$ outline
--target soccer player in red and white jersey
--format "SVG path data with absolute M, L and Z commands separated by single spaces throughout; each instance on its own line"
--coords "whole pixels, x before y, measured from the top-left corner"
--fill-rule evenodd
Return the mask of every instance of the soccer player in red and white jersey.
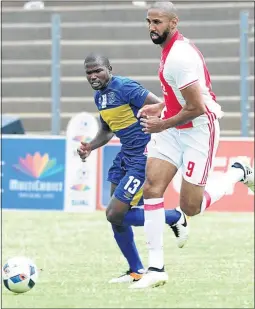
M 186 215 L 193 216 L 202 212 L 212 204 L 224 196 L 227 190 L 240 181 L 254 190 L 253 170 L 244 159 L 238 158 L 224 176 L 213 181 L 207 180 L 215 155 L 219 141 L 220 130 L 218 120 L 221 116 L 222 112 L 211 87 L 210 76 L 201 52 L 177 30 L 178 19 L 177 12 L 172 2 L 157 2 L 150 7 L 147 14 L 147 19 L 150 35 L 152 42 L 161 46 L 162 50 L 159 72 L 159 78 L 161 83 L 165 104 L 159 104 L 143 107 L 140 111 L 141 120 L 145 133 L 154 133 L 148 147 L 148 157 L 146 169 L 146 180 L 144 186 L 145 231 L 149 252 L 149 263 L 148 271 L 141 280 L 133 284 L 129 288 L 143 288 L 162 285 L 169 279 L 164 267 L 163 240 L 164 218 L 164 201 L 163 196 L 167 187 L 179 169 L 182 173 L 182 181 L 180 195 L 180 207 Z M 179 232 L 181 236 L 183 226 L 179 225 Z

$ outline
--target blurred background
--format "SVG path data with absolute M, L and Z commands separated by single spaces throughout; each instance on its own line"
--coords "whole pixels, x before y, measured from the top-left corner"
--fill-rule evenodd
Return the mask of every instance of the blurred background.
M 93 93 L 84 75 L 83 60 L 89 52 L 99 52 L 110 58 L 115 73 L 134 78 L 158 96 L 162 96 L 157 74 L 161 49 L 153 44 L 149 37 L 146 22 L 146 2 L 76 1 L 48 1 L 42 2 L 2 1 L 2 112 L 6 117 L 17 116 L 21 121 L 26 133 L 35 134 L 64 134 L 69 120 L 75 114 L 84 111 L 97 115 L 93 99 Z M 233 2 L 195 3 L 177 1 L 176 5 L 179 10 L 180 23 L 179 28 L 182 33 L 193 41 L 203 53 L 211 75 L 213 90 L 226 115 L 221 121 L 222 136 L 254 136 L 254 11 L 252 2 Z M 58 40 L 55 41 L 56 47 L 52 46 L 52 33 L 59 37 L 60 51 L 58 51 Z M 241 22 L 240 15 L 243 10 L 248 18 Z M 58 72 L 58 54 L 60 58 L 60 67 Z M 52 94 L 52 86 L 58 89 Z M 56 21 L 51 22 L 54 15 Z

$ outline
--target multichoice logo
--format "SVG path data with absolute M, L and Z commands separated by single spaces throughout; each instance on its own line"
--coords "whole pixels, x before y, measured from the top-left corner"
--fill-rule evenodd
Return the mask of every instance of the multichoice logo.
M 54 158 L 50 159 L 49 154 L 42 155 L 38 152 L 33 154 L 35 155 L 27 154 L 25 158 L 19 158 L 19 163 L 12 166 L 17 171 L 33 179 L 34 180 L 29 181 L 25 181 L 17 179 L 10 179 L 9 184 L 9 189 L 12 191 L 44 192 L 61 192 L 63 189 L 63 182 L 51 181 L 43 181 L 47 178 L 62 172 L 64 168 L 63 165 L 57 164 L 57 160 Z
M 82 192 L 90 190 L 90 187 L 84 184 L 75 184 L 77 185 L 73 185 L 71 188 L 72 190 L 77 191 L 84 191 Z
M 73 136 L 73 141 L 81 142 L 88 143 L 92 140 L 92 138 L 84 136 L 75 136 L 74 138 Z

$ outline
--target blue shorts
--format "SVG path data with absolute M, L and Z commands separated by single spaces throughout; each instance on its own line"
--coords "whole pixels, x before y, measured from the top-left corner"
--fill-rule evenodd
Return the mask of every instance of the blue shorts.
M 114 192 L 115 197 L 124 203 L 128 204 L 131 206 L 139 206 L 143 205 L 143 186 L 145 179 L 145 174 L 146 156 L 142 156 L 139 158 L 128 157 L 121 152 L 119 152 L 113 162 L 113 164 L 108 173 L 108 178 L 107 180 L 114 184 L 118 185 L 117 186 Z

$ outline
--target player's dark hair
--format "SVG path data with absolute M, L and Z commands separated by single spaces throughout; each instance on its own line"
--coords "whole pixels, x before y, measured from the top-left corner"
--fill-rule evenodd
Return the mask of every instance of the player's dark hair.
M 94 62 L 95 63 L 99 63 L 103 65 L 108 68 L 111 68 L 110 62 L 108 58 L 104 56 L 99 54 L 92 53 L 90 54 L 86 57 L 84 61 L 84 65 L 88 63 Z

